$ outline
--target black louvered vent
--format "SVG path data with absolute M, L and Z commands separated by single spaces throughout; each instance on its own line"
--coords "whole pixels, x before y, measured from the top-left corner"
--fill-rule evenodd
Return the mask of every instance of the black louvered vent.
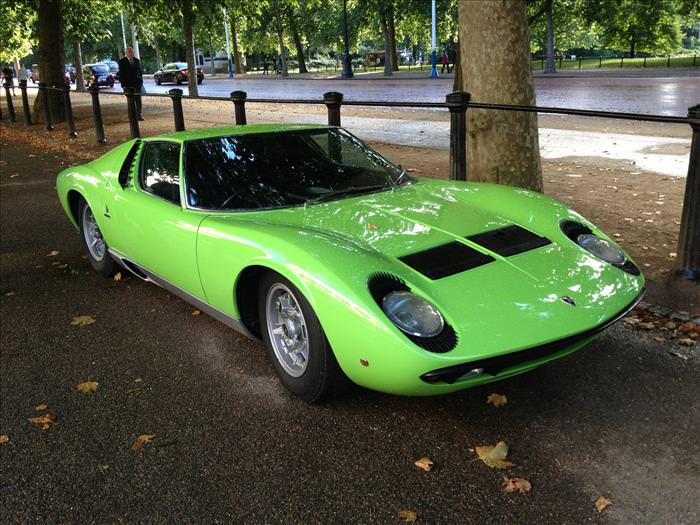
M 438 279 L 465 271 L 494 261 L 493 257 L 482 253 L 456 241 L 452 242 L 398 258 L 403 262 L 431 279 Z
M 426 338 L 415 336 L 401 332 L 417 345 L 433 353 L 445 353 L 455 348 L 458 342 L 458 336 L 452 327 L 445 321 L 443 329 L 441 333 L 434 337 Z M 387 294 L 393 291 L 411 291 L 402 279 L 387 273 L 377 273 L 370 276 L 368 280 L 368 287 L 371 294 L 378 305 L 382 307 L 383 299 Z
M 535 249 L 552 243 L 546 238 L 533 233 L 517 225 L 511 225 L 499 229 L 493 230 L 468 237 L 469 240 L 483 247 L 504 257 L 507 257 Z

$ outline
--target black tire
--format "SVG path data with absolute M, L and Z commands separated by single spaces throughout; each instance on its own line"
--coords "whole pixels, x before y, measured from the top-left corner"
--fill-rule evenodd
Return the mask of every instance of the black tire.
M 176 75 L 176 83 L 177 85 L 181 85 L 183 81 L 182 77 L 180 75 Z
M 340 368 L 318 319 L 308 302 L 298 289 L 290 282 L 279 274 L 269 271 L 261 280 L 258 291 L 258 311 L 263 341 L 267 350 L 268 357 L 282 383 L 288 390 L 308 403 L 316 403 L 340 394 L 345 391 L 351 383 Z M 302 311 L 307 331 L 309 355 L 306 367 L 302 375 L 295 377 L 286 371 L 276 355 L 268 328 L 266 309 L 268 293 L 277 285 L 282 285 L 290 291 Z
M 160 77 L 155 77 L 154 80 L 155 80 L 155 84 L 157 85 L 161 85 L 161 82 Z
M 80 235 L 84 249 L 85 249 L 89 263 L 96 272 L 106 277 L 111 277 L 118 270 L 118 265 L 108 252 L 108 246 L 105 240 L 105 252 L 102 258 L 99 259 L 94 256 L 88 245 L 85 232 L 86 226 L 86 210 L 92 213 L 86 201 L 81 198 L 79 205 L 78 221 L 80 228 Z

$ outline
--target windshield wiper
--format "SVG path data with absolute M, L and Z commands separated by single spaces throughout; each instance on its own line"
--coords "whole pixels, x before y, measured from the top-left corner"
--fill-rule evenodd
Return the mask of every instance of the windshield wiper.
M 306 204 L 313 204 L 326 201 L 341 196 L 346 196 L 370 192 L 378 190 L 389 189 L 390 187 L 383 184 L 375 185 L 356 187 L 352 187 L 340 190 L 330 191 L 307 201 Z

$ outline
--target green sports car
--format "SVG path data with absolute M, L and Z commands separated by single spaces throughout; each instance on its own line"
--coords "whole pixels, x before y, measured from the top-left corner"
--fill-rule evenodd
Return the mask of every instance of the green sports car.
M 641 299 L 645 282 L 635 263 L 599 229 L 564 205 L 538 193 L 505 186 L 414 178 L 343 129 L 328 126 L 254 125 L 173 133 L 127 142 L 89 163 L 60 172 L 56 191 L 69 218 L 80 231 L 92 268 L 105 275 L 113 274 L 119 266 L 174 293 L 243 334 L 263 341 L 277 374 L 288 389 L 308 402 L 319 400 L 353 382 L 375 390 L 402 395 L 442 394 L 519 374 L 579 349 L 624 315 Z

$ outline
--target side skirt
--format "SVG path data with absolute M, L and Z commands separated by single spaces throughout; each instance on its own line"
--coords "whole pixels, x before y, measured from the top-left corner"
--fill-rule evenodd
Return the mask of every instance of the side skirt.
M 193 295 L 124 256 L 110 247 L 109 252 L 111 256 L 132 273 L 141 279 L 147 282 L 151 282 L 161 287 L 192 305 L 201 311 L 205 313 L 245 336 L 255 341 L 260 342 L 261 340 L 251 333 L 240 320 L 233 317 L 221 311 L 202 301 Z

